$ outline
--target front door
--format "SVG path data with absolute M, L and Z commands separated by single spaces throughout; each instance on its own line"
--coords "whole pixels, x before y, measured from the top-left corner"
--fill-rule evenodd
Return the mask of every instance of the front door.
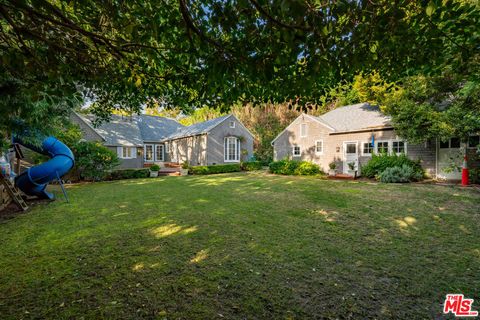
M 438 151 L 438 178 L 442 179 L 451 180 L 461 180 L 461 168 L 463 161 L 463 156 L 461 147 L 460 140 L 456 138 L 452 138 L 447 141 L 443 142 L 439 142 Z
M 353 162 L 355 165 L 355 170 L 359 170 L 358 165 L 358 153 L 357 142 L 345 142 L 344 145 L 344 154 L 343 171 L 344 173 L 348 173 L 349 168 L 348 164 Z

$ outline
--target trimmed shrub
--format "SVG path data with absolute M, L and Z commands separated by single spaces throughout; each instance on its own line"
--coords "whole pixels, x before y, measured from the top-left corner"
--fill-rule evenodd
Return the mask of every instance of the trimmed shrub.
M 241 171 L 241 167 L 240 164 L 225 164 L 221 165 L 199 166 L 193 166 L 189 168 L 190 173 L 197 175 L 216 174 L 222 173 L 237 172 Z
M 384 183 L 404 183 L 421 180 L 423 177 L 422 173 L 418 172 L 412 167 L 405 164 L 400 167 L 398 166 L 386 168 L 379 176 L 379 180 Z
M 319 167 L 319 166 L 313 163 L 305 161 L 297 161 L 285 159 L 284 160 L 276 161 L 269 164 L 269 169 L 271 173 L 285 175 L 314 175 L 321 174 L 322 172 Z
M 149 168 L 145 168 L 143 169 L 125 169 L 115 170 L 111 172 L 108 176 L 109 181 L 110 180 L 116 180 L 131 179 L 142 178 L 146 178 L 150 176 L 150 170 Z
M 154 164 L 149 168 L 151 172 L 152 170 L 153 172 L 158 171 L 160 170 L 160 166 L 156 164 Z
M 305 161 L 301 161 L 298 165 L 294 172 L 295 175 L 306 175 L 310 176 L 320 174 L 321 172 L 320 167 L 317 165 L 313 163 Z
M 399 167 L 406 165 L 412 168 L 417 176 L 423 177 L 424 173 L 419 161 L 415 161 L 410 159 L 404 154 L 399 155 L 393 154 L 378 154 L 380 155 L 373 154 L 371 160 L 365 165 L 361 167 L 361 172 L 363 176 L 370 178 L 374 178 L 378 176 L 388 168 Z
M 250 171 L 261 170 L 263 166 L 263 163 L 260 161 L 247 161 L 249 162 L 244 162 L 241 164 L 242 170 L 246 171 Z
M 72 147 L 72 150 L 75 156 L 75 167 L 72 174 L 77 174 L 81 179 L 97 181 L 104 179 L 108 175 L 108 171 L 114 168 L 119 162 L 117 154 L 106 147 L 97 142 L 88 142 L 79 142 Z

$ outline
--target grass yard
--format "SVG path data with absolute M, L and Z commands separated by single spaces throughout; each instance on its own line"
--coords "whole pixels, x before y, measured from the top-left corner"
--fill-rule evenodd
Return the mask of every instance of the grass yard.
M 216 319 L 389 318 L 414 319 L 440 317 L 445 293 L 462 293 L 475 300 L 474 309 L 480 310 L 480 192 L 470 189 L 419 184 L 399 185 L 328 181 L 311 178 L 273 176 L 262 173 L 239 173 L 211 176 L 173 177 L 88 184 L 69 187 L 70 205 L 61 200 L 45 205 L 39 205 L 29 212 L 0 224 L 0 319 L 38 318 L 193 319 Z

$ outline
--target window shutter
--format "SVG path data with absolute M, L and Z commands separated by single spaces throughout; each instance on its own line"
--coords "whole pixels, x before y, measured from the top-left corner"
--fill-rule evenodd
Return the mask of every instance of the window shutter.
M 122 147 L 117 147 L 117 155 L 119 158 L 123 158 L 122 151 Z
M 137 158 L 137 149 L 136 147 L 132 147 L 131 150 L 131 157 L 133 158 Z

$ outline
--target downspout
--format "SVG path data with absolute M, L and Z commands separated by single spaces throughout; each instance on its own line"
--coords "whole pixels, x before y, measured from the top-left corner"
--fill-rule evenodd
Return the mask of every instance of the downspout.
M 205 151 L 204 149 L 205 155 L 205 164 L 203 165 L 208 165 L 208 133 L 209 132 L 205 133 Z
M 435 140 L 435 179 L 439 180 L 438 179 L 438 147 L 439 149 L 438 136 Z

